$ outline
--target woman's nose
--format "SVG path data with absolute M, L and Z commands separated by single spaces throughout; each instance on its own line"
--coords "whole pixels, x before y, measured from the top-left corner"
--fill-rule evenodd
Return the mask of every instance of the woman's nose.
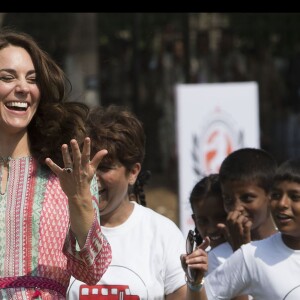
M 29 91 L 29 84 L 25 81 L 27 80 L 19 80 L 17 84 L 15 90 L 17 91 L 15 92 L 22 93 L 28 93 Z

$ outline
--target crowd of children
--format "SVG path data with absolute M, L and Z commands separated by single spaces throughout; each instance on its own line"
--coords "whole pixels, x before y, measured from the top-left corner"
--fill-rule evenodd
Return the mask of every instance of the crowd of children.
M 300 245 L 300 159 L 292 159 L 285 162 L 278 167 L 274 158 L 264 150 L 252 148 L 243 148 L 233 152 L 225 158 L 221 165 L 219 174 L 213 174 L 203 178 L 195 185 L 190 197 L 190 201 L 196 228 L 200 235 L 209 239 L 211 248 L 205 248 L 201 245 L 195 251 L 188 255 L 181 256 L 182 264 L 184 269 L 192 269 L 198 282 L 188 284 L 189 292 L 193 295 L 193 299 L 204 300 L 209 299 L 277 299 L 283 300 L 300 299 Z

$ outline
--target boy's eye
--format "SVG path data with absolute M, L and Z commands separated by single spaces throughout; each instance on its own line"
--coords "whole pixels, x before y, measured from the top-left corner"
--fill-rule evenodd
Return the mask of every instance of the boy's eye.
M 245 203 L 249 203 L 253 201 L 255 197 L 255 196 L 250 194 L 247 194 L 243 195 L 240 197 L 241 201 Z
M 273 200 L 280 200 L 282 196 L 282 193 L 275 191 L 274 191 L 270 193 L 270 199 Z
M 292 194 L 289 196 L 291 200 L 296 202 L 300 201 L 300 194 L 297 193 L 293 194 L 295 193 Z
M 199 226 L 202 226 L 206 224 L 206 220 L 203 218 L 196 218 L 196 221 Z

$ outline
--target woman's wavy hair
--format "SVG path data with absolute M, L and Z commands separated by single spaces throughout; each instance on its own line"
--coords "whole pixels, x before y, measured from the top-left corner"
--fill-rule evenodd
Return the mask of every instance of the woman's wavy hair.
M 67 102 L 67 98 L 72 89 L 71 84 L 63 71 L 48 54 L 48 53 L 41 49 L 35 40 L 27 33 L 15 31 L 9 28 L 2 28 L 0 31 L 0 50 L 10 46 L 14 46 L 24 48 L 29 54 L 35 67 L 37 83 L 41 96 L 39 105 L 36 113 L 28 127 L 28 133 L 31 153 L 41 164 L 45 164 L 45 158 L 49 157 L 59 165 L 63 164 L 61 152 L 61 145 L 64 143 L 69 143 L 72 138 L 76 138 L 80 145 L 81 145 L 85 136 L 85 122 L 88 112 L 88 108 L 85 104 L 78 102 Z

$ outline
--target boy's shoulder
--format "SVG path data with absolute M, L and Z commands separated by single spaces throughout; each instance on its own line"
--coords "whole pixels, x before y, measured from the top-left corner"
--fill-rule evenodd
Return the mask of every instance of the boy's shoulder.
M 252 241 L 248 243 L 241 246 L 242 251 L 244 254 L 244 256 L 249 256 L 247 255 L 258 257 L 264 257 L 269 258 L 267 257 L 273 256 L 274 253 L 278 253 L 285 249 L 286 247 L 282 240 L 281 234 L 282 233 L 278 232 L 266 238 L 260 240 Z
M 213 270 L 215 268 L 219 265 L 227 260 L 233 253 L 233 251 L 231 245 L 227 242 L 225 242 L 221 244 L 208 251 L 209 268 L 209 272 L 210 274 Z
M 230 246 L 229 242 L 225 242 L 219 245 L 214 248 L 211 249 L 208 253 L 209 255 L 213 255 L 212 254 L 219 257 L 219 256 L 224 257 L 229 257 L 233 252 L 231 245 Z

